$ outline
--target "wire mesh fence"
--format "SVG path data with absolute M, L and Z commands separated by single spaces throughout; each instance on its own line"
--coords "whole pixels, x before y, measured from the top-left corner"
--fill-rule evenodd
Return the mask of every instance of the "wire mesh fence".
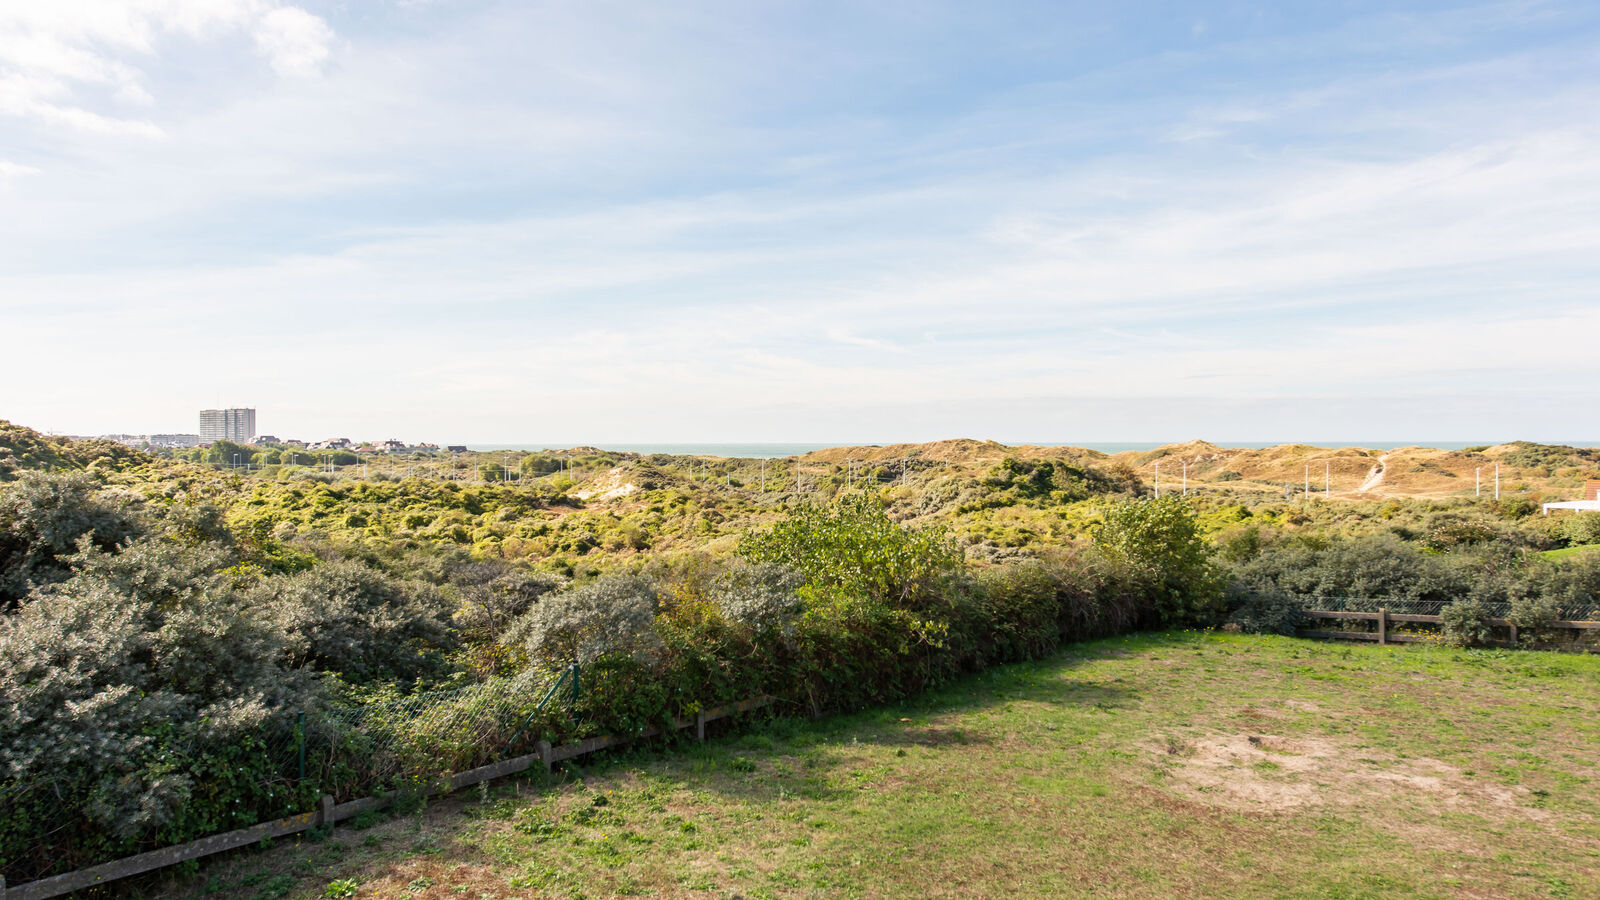
M 380 791 L 403 788 L 407 783 L 460 771 L 529 751 L 530 745 L 569 714 L 578 683 L 575 668 L 554 672 L 532 672 L 513 678 L 497 678 L 459 689 L 423 693 L 395 701 L 315 711 L 304 718 L 303 737 L 295 748 L 294 767 L 303 781 L 340 801 Z M 570 692 L 558 699 L 556 691 L 566 686 Z
M 1309 611 L 1346 612 L 1375 612 L 1384 608 L 1389 614 L 1438 615 L 1456 600 L 1429 600 L 1389 597 L 1313 597 L 1300 598 L 1301 609 Z M 1560 604 L 1555 607 L 1558 618 L 1573 621 L 1600 621 L 1600 605 L 1580 601 L 1569 604 Z M 1505 618 L 1512 613 L 1512 604 L 1507 602 L 1483 602 L 1486 615 L 1495 618 Z
M 0 776 L 0 871 L 12 885 L 147 850 L 312 809 L 323 794 L 341 801 L 392 791 L 531 751 L 539 739 L 571 732 L 573 707 L 580 698 L 577 666 L 551 672 L 532 670 L 516 677 L 497 678 L 455 689 L 420 693 L 396 700 L 352 706 L 280 711 L 241 735 L 221 743 L 169 742 L 160 746 L 159 761 L 143 759 L 90 772 L 80 768 L 25 782 Z M 105 786 L 160 789 L 164 780 L 188 781 L 169 793 L 189 809 L 167 818 L 166 825 L 121 835 L 104 820 Z

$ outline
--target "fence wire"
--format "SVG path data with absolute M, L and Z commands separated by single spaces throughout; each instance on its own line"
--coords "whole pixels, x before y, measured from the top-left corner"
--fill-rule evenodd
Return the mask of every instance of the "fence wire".
M 1359 598 L 1345 597 L 1300 597 L 1301 609 L 1334 612 L 1376 612 L 1381 608 L 1392 614 L 1438 615 L 1455 600 L 1422 600 L 1388 597 Z M 1600 619 L 1600 606 L 1581 602 L 1568 605 L 1557 605 L 1557 614 L 1560 619 L 1575 621 L 1592 621 Z M 1512 604 L 1505 602 L 1484 602 L 1483 606 L 1491 618 L 1504 618 L 1511 613 Z
M 458 689 L 422 693 L 401 699 L 349 708 L 327 708 L 309 713 L 304 720 L 304 783 L 315 785 L 318 794 L 329 794 L 341 801 L 488 764 L 528 750 L 555 721 L 568 715 L 570 697 L 548 703 L 558 682 L 567 680 L 567 672 L 532 672 L 513 678 L 496 678 Z M 300 744 L 296 744 L 293 769 L 300 771 Z
M 0 871 L 13 885 L 165 845 L 313 809 L 318 797 L 326 794 L 342 801 L 416 786 L 420 783 L 531 751 L 539 739 L 569 730 L 578 679 L 574 670 L 534 671 L 453 689 L 420 693 L 399 699 L 354 706 L 282 711 L 228 745 L 189 746 L 182 741 L 161 748 L 170 771 L 192 778 L 195 796 L 226 790 L 233 800 L 210 814 L 209 824 L 181 834 L 117 839 L 86 809 L 85 794 L 93 785 L 66 776 L 25 782 L 0 776 Z M 130 772 L 124 778 L 164 777 L 147 772 Z

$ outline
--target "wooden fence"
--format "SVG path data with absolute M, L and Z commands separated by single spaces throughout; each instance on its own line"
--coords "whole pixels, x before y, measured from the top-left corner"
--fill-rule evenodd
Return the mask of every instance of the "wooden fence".
M 1391 631 L 1390 624 L 1413 624 L 1442 625 L 1442 616 L 1432 615 L 1389 613 L 1385 608 L 1374 612 L 1330 611 L 1302 610 L 1301 615 L 1310 619 L 1376 622 L 1376 631 L 1361 631 L 1302 629 L 1297 632 L 1299 636 L 1315 638 L 1375 641 L 1380 644 L 1414 642 L 1423 642 L 1433 639 L 1433 635 Z M 1588 621 L 1558 620 L 1545 627 L 1551 629 L 1575 631 L 1580 638 L 1585 631 L 1600 630 L 1600 622 Z M 1508 629 L 1509 641 L 1497 642 L 1498 646 L 1519 646 L 1519 633 L 1516 625 L 1503 618 L 1490 618 L 1485 620 L 1489 626 Z M 1586 650 L 1600 651 L 1600 647 L 1581 647 Z
M 4 876 L 0 874 L 0 900 L 43 900 L 270 839 L 321 827 L 331 828 L 335 823 L 389 805 L 392 797 L 370 797 L 337 804 L 332 796 L 323 796 L 316 810 L 188 842 L 7 888 Z M 555 763 L 636 740 L 694 727 L 697 740 L 704 740 L 707 722 L 771 705 L 776 698 L 760 697 L 697 713 L 692 719 L 675 719 L 670 730 L 654 727 L 630 737 L 603 736 L 558 746 L 540 740 L 535 752 L 440 778 L 423 786 L 422 796 L 446 794 L 468 786 L 521 772 L 541 763 L 548 772 Z

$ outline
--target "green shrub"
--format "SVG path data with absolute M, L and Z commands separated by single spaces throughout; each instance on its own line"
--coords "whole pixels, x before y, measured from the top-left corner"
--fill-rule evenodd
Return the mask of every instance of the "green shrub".
M 1519 641 L 1531 641 L 1549 637 L 1553 623 L 1561 618 L 1559 607 L 1554 599 L 1537 595 L 1517 598 L 1513 600 L 1506 618 L 1509 623 L 1517 627 Z
M 1255 557 L 1233 568 L 1229 575 L 1238 595 L 1279 593 L 1309 602 L 1375 609 L 1384 604 L 1448 602 L 1467 593 L 1472 572 L 1451 565 L 1448 559 L 1429 554 L 1389 534 L 1328 541 L 1282 540 L 1261 547 Z
M 1282 594 L 1251 594 L 1240 599 L 1228 618 L 1228 623 L 1246 633 L 1261 634 L 1276 634 L 1292 636 L 1303 626 L 1302 604 L 1299 600 Z
M 787 638 L 792 635 L 803 606 L 796 592 L 804 583 L 801 575 L 777 563 L 742 564 L 737 563 L 728 567 L 710 586 L 708 593 L 710 599 L 729 622 L 749 628 L 757 635 Z
M 438 670 L 443 665 L 438 652 L 455 644 L 449 625 L 450 606 L 441 593 L 430 584 L 394 578 L 356 562 L 341 561 L 321 565 L 307 571 L 262 581 L 251 602 L 284 630 L 287 638 L 285 649 L 288 665 L 337 673 L 351 682 L 411 680 Z
M 545 597 L 509 629 L 503 641 L 523 646 L 531 658 L 551 667 L 561 667 L 573 662 L 588 664 L 610 655 L 635 656 L 653 649 L 657 642 L 654 621 L 660 594 L 650 581 L 635 575 L 613 575 Z
M 0 614 L 15 606 L 34 584 L 46 584 L 66 578 L 70 571 L 65 561 L 83 541 L 100 550 L 109 551 L 143 531 L 127 510 L 129 497 L 106 498 L 99 496 L 94 478 L 81 473 L 51 474 L 23 471 L 14 483 L 0 484 Z
M 1470 647 L 1487 645 L 1492 637 L 1492 629 L 1488 621 L 1490 617 L 1488 607 L 1481 601 L 1470 599 L 1458 600 L 1443 607 L 1440 612 L 1442 633 L 1445 640 L 1458 646 Z
M 1569 543 L 1576 545 L 1595 544 L 1600 543 L 1600 513 L 1579 512 L 1567 518 L 1562 530 Z
M 283 667 L 284 630 L 249 607 L 222 566 L 230 557 L 213 547 L 190 548 L 171 540 L 143 539 L 113 557 L 89 549 L 73 558 L 79 571 L 67 580 L 30 596 L 13 615 L 0 617 L 0 770 L 6 778 L 0 804 L 0 854 L 11 877 L 36 876 L 260 821 L 296 810 L 311 800 L 285 783 L 265 745 L 282 740 L 292 726 L 292 711 L 316 696 L 312 679 Z
M 1146 580 L 1154 594 L 1156 608 L 1164 625 L 1202 624 L 1214 621 L 1223 606 L 1223 574 L 1210 558 L 1209 547 L 1201 537 L 1193 508 L 1180 498 L 1126 500 L 1107 507 L 1094 533 L 1095 545 L 1107 559 L 1126 566 Z
M 845 596 L 884 602 L 899 608 L 918 609 L 936 594 L 941 579 L 959 570 L 964 556 L 943 528 L 911 529 L 892 522 L 880 502 L 866 495 L 852 495 L 830 507 L 802 506 L 769 530 L 749 532 L 739 542 L 738 554 L 754 563 L 776 563 L 800 573 L 813 595 Z

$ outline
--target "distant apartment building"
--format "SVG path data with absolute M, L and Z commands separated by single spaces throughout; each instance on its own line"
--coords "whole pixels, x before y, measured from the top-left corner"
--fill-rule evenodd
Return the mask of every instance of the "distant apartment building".
M 254 408 L 203 409 L 199 415 L 200 442 L 207 443 L 224 440 L 242 444 L 247 443 L 256 433 L 256 412 Z

